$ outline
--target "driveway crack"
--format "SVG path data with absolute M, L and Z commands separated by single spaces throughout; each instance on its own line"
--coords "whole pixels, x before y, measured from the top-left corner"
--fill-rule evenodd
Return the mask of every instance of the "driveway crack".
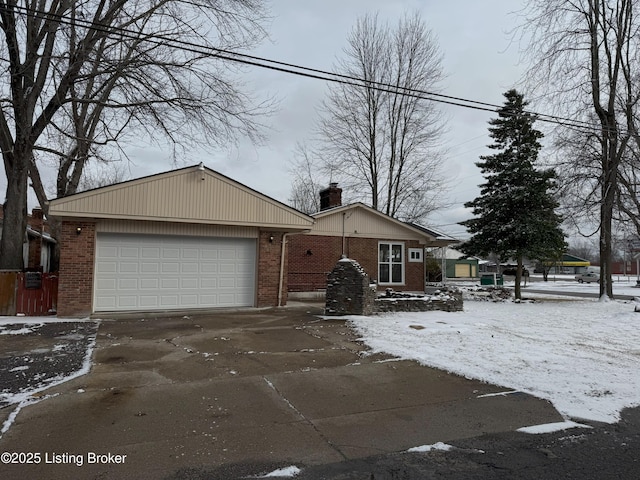
M 289 400 L 278 389 L 266 376 L 261 377 L 269 387 L 278 394 L 278 395 L 296 414 L 318 434 L 320 438 L 324 441 L 345 460 L 349 459 L 340 449 L 339 447 L 332 442 L 327 436 L 322 433 L 312 421 L 308 418 Z

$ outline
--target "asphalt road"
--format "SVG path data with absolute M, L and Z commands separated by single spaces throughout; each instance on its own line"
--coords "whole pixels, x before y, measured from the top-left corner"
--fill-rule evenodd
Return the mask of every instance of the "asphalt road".
M 297 465 L 302 471 L 295 476 L 296 480 L 538 480 L 564 480 L 569 479 L 592 480 L 640 480 L 640 408 L 624 410 L 622 420 L 614 425 L 602 424 L 591 429 L 579 428 L 547 434 L 534 435 L 515 432 L 488 435 L 448 442 L 456 448 L 449 451 L 433 451 L 425 453 L 412 453 L 402 452 L 322 465 L 306 467 Z M 235 464 L 212 470 L 190 469 L 180 471 L 165 480 L 206 480 L 256 478 L 256 472 L 270 473 L 277 465 Z

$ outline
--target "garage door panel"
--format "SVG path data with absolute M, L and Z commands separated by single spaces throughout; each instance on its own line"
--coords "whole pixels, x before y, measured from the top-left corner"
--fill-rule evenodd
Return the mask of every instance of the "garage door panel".
M 198 274 L 200 269 L 198 263 L 187 263 L 183 262 L 181 265 L 181 273 L 186 274 Z
M 109 273 L 116 273 L 118 270 L 118 265 L 116 262 L 110 261 L 103 261 L 101 262 L 97 262 L 96 267 L 96 269 L 102 272 Z
M 177 248 L 163 248 L 162 251 L 162 258 L 167 259 L 176 259 L 180 258 L 180 250 Z
M 126 309 L 134 309 L 137 305 L 138 301 L 138 297 L 136 296 L 119 296 L 117 299 L 117 305 L 119 308 Z
M 140 288 L 143 289 L 158 289 L 159 287 L 159 279 L 155 278 L 141 278 L 140 281 Z
M 140 264 L 140 272 L 146 274 L 156 274 L 160 272 L 160 264 L 158 263 L 153 263 L 145 262 Z
M 202 263 L 200 267 L 200 271 L 205 274 L 208 273 L 214 274 L 218 273 L 218 265 L 213 263 Z
M 96 251 L 96 276 L 94 298 L 95 311 L 172 309 L 177 308 L 197 308 L 223 306 L 253 306 L 255 297 L 256 239 L 246 239 L 117 234 L 99 233 Z
M 96 288 L 97 288 L 103 291 L 110 291 L 115 292 L 117 288 L 117 279 L 115 278 L 110 278 L 108 279 L 100 279 L 96 281 Z
M 189 295 L 181 295 L 180 298 L 180 305 L 183 307 L 198 307 L 199 303 L 199 298 L 197 294 L 191 294 Z
M 200 253 L 198 249 L 190 248 L 186 248 L 181 251 L 181 258 L 186 259 L 198 259 L 200 255 Z
M 131 273 L 138 273 L 139 265 L 139 263 L 121 263 L 119 266 L 119 272 L 122 273 L 126 274 Z
M 178 307 L 180 306 L 178 302 L 178 295 L 163 295 L 160 297 L 161 301 L 160 303 L 163 308 Z
M 166 289 L 175 290 L 179 288 L 179 279 L 177 278 L 163 278 L 162 280 L 161 278 L 160 288 L 162 289 Z
M 141 258 L 148 259 L 159 259 L 160 257 L 160 248 L 154 247 L 155 248 L 143 247 L 141 249 Z
M 192 289 L 196 290 L 199 288 L 199 284 L 198 280 L 195 276 L 194 278 L 182 278 L 180 281 L 180 288 L 184 290 L 185 289 Z
M 236 264 L 225 263 L 219 265 L 219 273 L 223 275 L 231 274 L 232 275 L 236 273 Z
M 121 290 L 125 290 L 129 289 L 136 290 L 138 289 L 138 279 L 134 278 L 122 278 L 118 280 L 117 285 L 117 289 Z
M 138 248 L 136 247 L 124 247 L 124 246 L 119 249 L 118 256 L 121 258 L 138 258 L 140 253 Z
M 173 274 L 178 273 L 180 269 L 180 264 L 178 263 L 162 263 L 161 266 L 161 271 L 162 273 Z
M 200 285 L 200 289 L 216 289 L 218 286 L 218 279 L 216 278 L 201 278 L 199 279 Z

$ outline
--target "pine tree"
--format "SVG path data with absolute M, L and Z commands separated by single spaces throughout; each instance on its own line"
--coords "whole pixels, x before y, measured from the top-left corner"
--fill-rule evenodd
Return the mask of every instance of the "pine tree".
M 521 284 L 523 257 L 542 259 L 554 257 L 565 248 L 564 234 L 560 228 L 561 218 L 555 211 L 558 204 L 551 192 L 555 184 L 555 172 L 551 169 L 544 170 L 536 168 L 542 133 L 534 128 L 535 117 L 524 109 L 528 104 L 516 90 L 509 90 L 504 95 L 506 99 L 504 106 L 498 110 L 498 118 L 489 121 L 489 131 L 494 143 L 488 146 L 497 153 L 480 157 L 481 161 L 476 163 L 486 180 L 481 186 L 481 195 L 464 206 L 472 209 L 474 218 L 460 223 L 473 235 L 460 249 L 468 254 L 486 256 L 493 252 L 503 259 L 515 259 L 517 263 L 515 297 L 521 299 Z

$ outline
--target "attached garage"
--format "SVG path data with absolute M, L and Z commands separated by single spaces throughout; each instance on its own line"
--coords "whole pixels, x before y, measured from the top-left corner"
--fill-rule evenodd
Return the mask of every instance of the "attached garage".
M 98 233 L 96 243 L 94 311 L 151 310 L 181 309 L 215 307 L 244 307 L 253 306 L 255 301 L 256 239 L 165 236 Z
M 285 305 L 287 292 L 286 249 L 288 236 L 308 232 L 314 222 L 313 218 L 201 165 L 189 167 L 96 189 L 51 201 L 48 215 L 61 221 L 58 314 L 62 316 L 81 316 L 107 312 L 149 312 L 227 307 L 257 307 Z

